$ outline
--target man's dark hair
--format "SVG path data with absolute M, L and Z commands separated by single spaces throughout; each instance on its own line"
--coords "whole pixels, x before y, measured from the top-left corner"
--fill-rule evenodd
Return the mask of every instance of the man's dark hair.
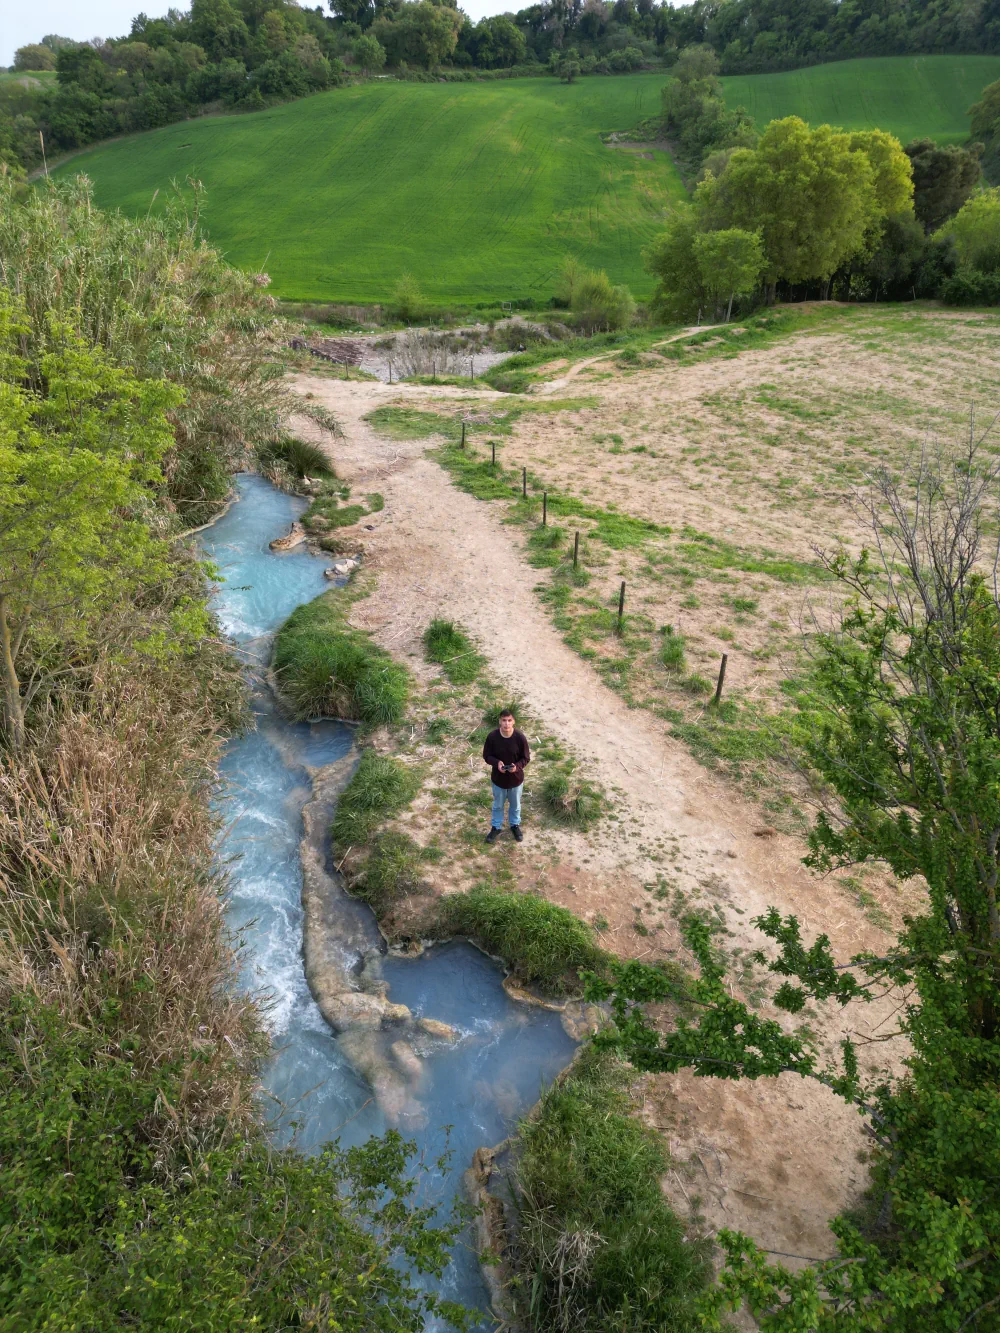
M 498 721 L 506 717 L 511 717 L 509 718 L 514 719 L 514 713 L 509 709 L 505 709 L 500 712 Z

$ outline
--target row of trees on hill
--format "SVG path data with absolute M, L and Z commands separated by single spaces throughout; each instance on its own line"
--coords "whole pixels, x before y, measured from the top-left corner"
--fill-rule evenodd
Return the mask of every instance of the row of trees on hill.
M 746 111 L 726 108 L 718 78 L 718 60 L 711 48 L 701 44 L 682 51 L 663 94 L 664 123 L 684 170 L 695 185 L 692 203 L 676 209 L 667 228 L 646 254 L 648 265 L 659 280 L 654 305 L 664 317 L 687 319 L 699 309 L 729 316 L 734 298 L 760 291 L 769 302 L 780 292 L 866 300 L 941 296 L 954 302 L 993 301 L 993 276 L 1000 265 L 1000 238 L 994 235 L 998 191 L 980 192 L 982 142 L 966 148 L 918 139 L 905 147 L 883 130 L 846 133 L 823 126 L 812 129 L 795 116 L 771 123 L 759 137 Z
M 127 36 L 82 45 L 51 34 L 17 51 L 14 68 L 20 72 L 56 71 L 57 88 L 7 82 L 0 89 L 0 158 L 30 169 L 41 163 L 40 130 L 55 150 L 71 149 L 112 135 L 157 127 L 212 106 L 253 109 L 334 86 L 352 70 L 370 75 L 386 67 L 411 76 L 432 70 L 450 70 L 452 76 L 546 69 L 570 81 L 583 74 L 626 72 L 652 63 L 671 64 L 686 47 L 701 43 L 716 53 L 722 72 L 777 70 L 851 56 L 929 52 L 1000 50 L 1000 11 L 995 0 L 971 7 L 949 0 L 928 7 L 919 0 L 898 0 L 890 10 L 879 0 L 813 0 L 806 6 L 787 0 L 705 0 L 679 8 L 654 0 L 551 0 L 473 23 L 454 0 L 328 0 L 328 10 L 288 4 L 283 0 L 192 0 L 190 12 L 171 10 L 161 19 L 137 15 Z

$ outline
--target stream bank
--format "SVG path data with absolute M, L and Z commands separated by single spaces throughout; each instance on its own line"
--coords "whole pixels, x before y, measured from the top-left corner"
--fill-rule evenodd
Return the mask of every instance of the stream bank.
M 265 1073 L 265 1091 L 273 1102 L 275 1136 L 310 1153 L 335 1137 L 346 1147 L 397 1126 L 416 1142 L 418 1158 L 428 1164 L 451 1152 L 452 1172 L 424 1174 L 419 1186 L 420 1202 L 448 1209 L 460 1193 L 462 1174 L 479 1146 L 501 1141 L 576 1050 L 555 1012 L 511 1000 L 497 965 L 463 941 L 429 947 L 417 958 L 389 957 L 371 911 L 345 894 L 330 863 L 326 832 L 331 811 L 353 763 L 352 730 L 338 722 L 289 723 L 260 679 L 254 692 L 255 730 L 231 742 L 220 770 L 226 789 L 219 805 L 228 824 L 219 855 L 234 862 L 228 920 L 244 942 L 241 985 L 269 993 L 268 1014 L 275 1051 Z M 224 630 L 262 670 L 274 631 L 294 608 L 330 586 L 322 574 L 326 560 L 301 547 L 272 553 L 267 546 L 300 515 L 305 504 L 252 475 L 237 478 L 239 501 L 199 539 L 199 547 L 223 572 L 215 606 Z M 490 1297 L 471 1247 L 459 1245 L 441 1283 L 442 1295 L 486 1312 Z M 303 964 L 303 937 L 310 939 L 308 971 Z

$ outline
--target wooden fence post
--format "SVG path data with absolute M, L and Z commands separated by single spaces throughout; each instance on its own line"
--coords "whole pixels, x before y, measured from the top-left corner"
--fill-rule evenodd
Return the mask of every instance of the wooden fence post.
M 728 657 L 724 652 L 722 655 L 715 694 L 713 702 L 718 705 L 721 699 L 726 672 Z
M 543 513 L 542 526 L 547 528 L 547 492 L 543 492 Z
M 576 569 L 578 565 L 579 541 L 580 534 L 578 530 L 575 534 L 573 564 L 574 569 Z
M 522 494 L 523 498 L 526 498 L 526 467 L 522 467 Z
M 619 637 L 621 636 L 623 624 L 623 617 L 626 586 L 626 582 L 623 580 L 620 587 L 618 610 L 618 615 L 616 632 Z
M 463 419 L 462 424 L 461 440 L 460 447 L 465 450 L 466 434 L 466 423 Z
M 496 467 L 496 441 L 491 442 L 492 454 L 492 466 Z

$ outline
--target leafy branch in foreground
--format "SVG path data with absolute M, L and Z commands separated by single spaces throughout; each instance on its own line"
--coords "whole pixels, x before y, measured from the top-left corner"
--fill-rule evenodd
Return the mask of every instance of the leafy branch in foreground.
M 903 1075 L 861 1077 L 855 1045 L 845 1040 L 839 1064 L 822 1065 L 808 1035 L 759 1016 L 729 993 L 705 925 L 689 920 L 685 934 L 699 966 L 698 976 L 682 984 L 641 963 L 616 965 L 610 981 L 590 980 L 589 995 L 611 1000 L 616 1027 L 597 1043 L 616 1046 L 638 1069 L 731 1078 L 773 1077 L 788 1072 L 819 1080 L 859 1111 L 873 1144 L 875 1221 L 864 1231 L 842 1216 L 831 1223 L 839 1252 L 795 1274 L 774 1263 L 745 1235 L 720 1231 L 727 1266 L 701 1306 L 702 1327 L 718 1330 L 726 1311 L 746 1305 L 767 1333 L 913 1333 L 1000 1329 L 1000 1044 L 998 1037 L 1000 950 L 997 887 L 1000 864 L 1000 537 L 985 545 L 983 533 L 997 533 L 1000 463 L 973 430 L 955 459 L 924 453 L 905 478 L 878 472 L 857 504 L 873 544 L 855 560 L 838 551 L 825 561 L 849 595 L 839 627 L 819 634 L 812 695 L 802 702 L 801 744 L 832 796 L 810 837 L 808 864 L 821 871 L 865 861 L 883 861 L 902 879 L 921 876 L 928 890 L 923 912 L 908 919 L 885 954 L 836 962 L 824 935 L 806 947 L 797 921 L 773 910 L 753 922 L 779 948 L 775 957 L 756 956 L 782 981 L 774 1002 L 791 1015 L 812 1001 L 865 1002 L 879 988 L 904 988 L 899 1029 L 910 1045 Z M 661 1032 L 642 1006 L 670 1001 L 682 1006 L 673 1031 Z

